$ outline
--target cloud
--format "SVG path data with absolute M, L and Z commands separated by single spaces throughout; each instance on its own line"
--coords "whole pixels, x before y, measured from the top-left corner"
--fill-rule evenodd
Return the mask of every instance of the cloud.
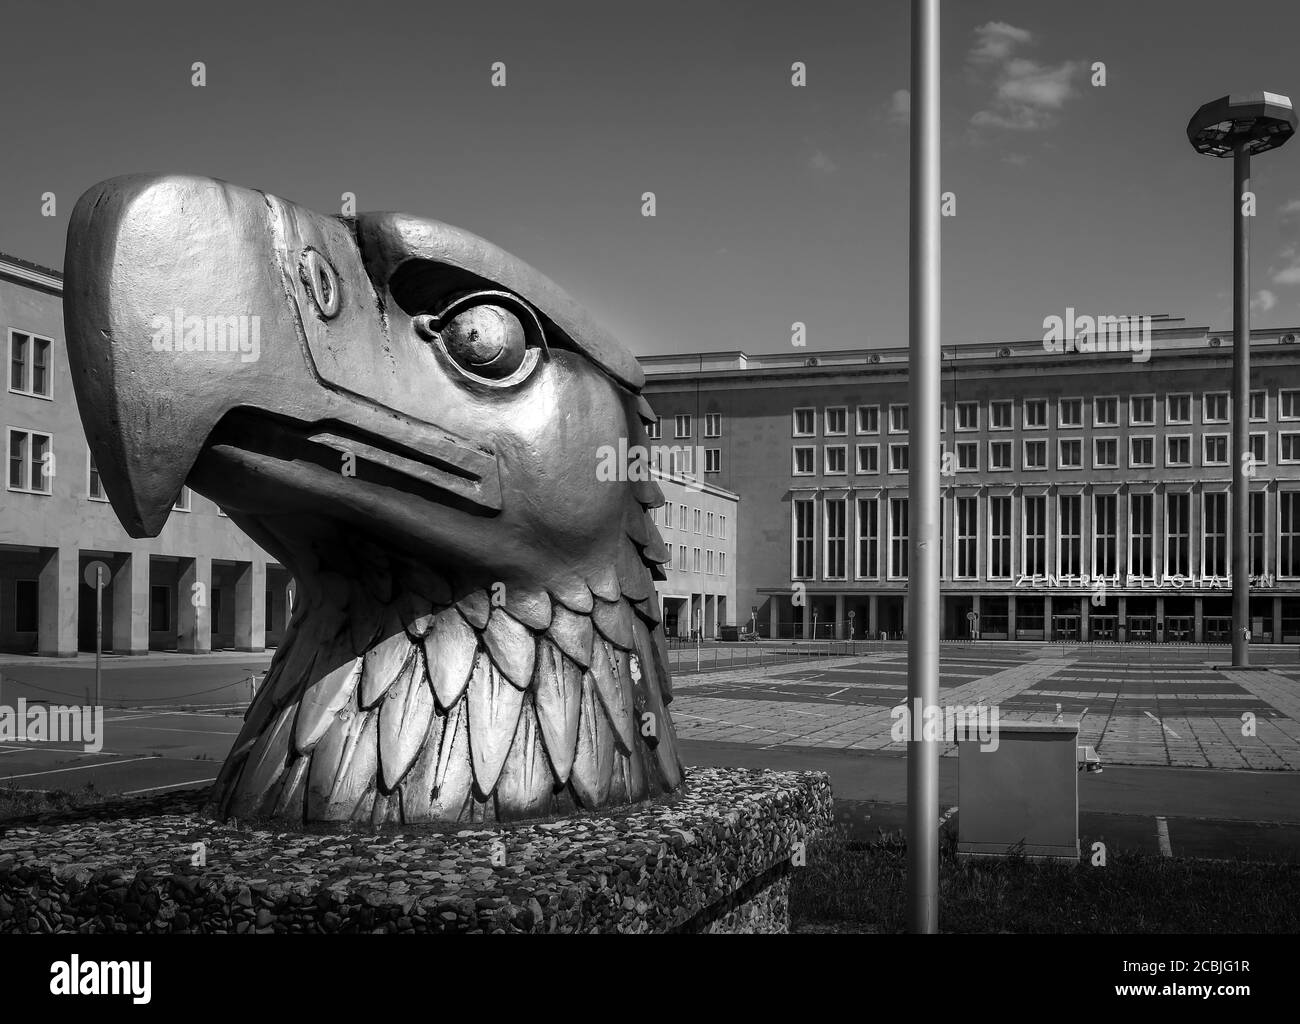
M 1261 289 L 1251 303 L 1252 309 L 1257 311 L 1266 313 L 1274 308 L 1277 304 L 1277 298 L 1274 293 L 1266 289 Z
M 809 158 L 808 165 L 813 172 L 823 175 L 831 175 L 837 172 L 839 168 L 837 163 L 827 154 L 818 148 Z
M 991 21 L 975 29 L 976 43 L 969 54 L 969 59 L 976 63 L 994 63 L 1006 60 L 1016 46 L 1028 44 L 1033 41 L 1032 33 L 1004 22 Z
M 1286 217 L 1300 215 L 1300 198 L 1293 199 L 1282 205 L 1279 210 L 1281 216 Z
M 1025 154 L 1013 152 L 1008 152 L 1002 156 L 1002 161 L 1010 165 L 1019 167 L 1024 166 L 1028 163 L 1029 157 Z
M 1273 284 L 1287 286 L 1300 285 L 1300 263 L 1296 263 L 1279 271 L 1272 277 Z
M 910 90 L 900 89 L 893 93 L 887 107 L 887 113 L 890 120 L 896 124 L 910 124 L 911 104 Z
M 1056 115 L 1075 93 L 1074 80 L 1086 67 L 1082 61 L 1067 61 L 1054 67 L 1041 65 L 1031 60 L 1014 59 L 1007 62 L 1002 69 L 992 103 L 972 116 L 972 124 L 1021 131 L 1035 131 L 1055 124 Z

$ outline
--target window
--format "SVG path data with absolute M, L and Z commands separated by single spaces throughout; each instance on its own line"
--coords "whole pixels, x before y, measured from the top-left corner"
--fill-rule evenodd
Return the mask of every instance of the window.
M 718 520 L 718 537 L 722 538 L 726 538 L 727 534 L 727 515 L 719 515 Z
M 1010 400 L 996 401 L 990 403 L 990 430 L 1009 430 L 1014 428 L 1014 403 Z
M 1279 509 L 1280 553 L 1279 575 L 1290 577 L 1300 576 L 1300 492 L 1284 491 L 1279 494 Z
M 792 475 L 811 475 L 815 473 L 815 448 L 811 446 L 798 446 L 793 449 Z
M 726 570 L 726 552 L 720 551 L 718 553 L 718 575 L 725 577 L 727 575 Z
M 1154 425 L 1155 421 L 1154 404 L 1154 395 L 1134 396 L 1130 398 L 1130 410 L 1129 421 L 1130 425 Z
M 687 571 L 687 549 L 685 545 L 678 545 L 678 556 L 677 569 L 680 571 Z
M 876 578 L 879 574 L 879 502 L 874 499 L 857 499 L 857 541 L 858 545 L 856 575 L 860 578 Z
M 1229 396 L 1227 392 L 1217 392 L 1203 394 L 1203 413 L 1202 418 L 1204 423 L 1228 423 Z
M 941 433 L 946 431 L 946 402 L 941 402 L 939 410 L 939 417 L 938 424 Z
M 973 431 L 979 429 L 979 402 L 958 402 L 956 406 L 956 431 Z
M 1203 466 L 1223 466 L 1228 465 L 1228 435 L 1224 434 L 1212 435 L 1207 433 L 1203 438 Z
M 825 473 L 829 475 L 844 475 L 847 471 L 846 465 L 847 455 L 847 445 L 827 445 L 825 449 Z
M 35 397 L 51 398 L 52 375 L 49 368 L 53 343 L 50 339 L 10 329 L 9 336 L 11 372 L 10 391 Z
M 647 437 L 652 440 L 657 440 L 662 438 L 662 418 L 656 418 L 646 425 Z
M 1130 467 L 1150 467 L 1154 465 L 1154 440 L 1152 436 L 1130 437 L 1130 444 L 1129 463 Z
M 889 410 L 889 427 L 890 433 L 906 433 L 909 429 L 909 407 L 905 405 L 890 405 Z
M 717 438 L 721 437 L 722 418 L 720 413 L 706 413 L 705 438 Z
M 879 445 L 856 445 L 856 452 L 857 474 L 873 474 L 879 472 Z
M 1082 497 L 1078 495 L 1058 495 L 1059 540 L 1058 547 L 1059 575 L 1078 576 L 1082 574 Z
M 1300 432 L 1279 433 L 1278 458 L 1279 463 L 1293 463 L 1300 462 Z
M 979 446 L 978 442 L 960 442 L 956 444 L 957 467 L 959 472 L 973 472 L 978 471 L 978 458 Z
M 1191 575 L 1191 493 L 1183 492 L 1165 494 L 1166 547 L 1163 573 L 1166 577 L 1180 575 L 1187 577 Z
M 720 473 L 721 467 L 721 449 L 715 448 L 705 449 L 705 473 Z
M 891 498 L 889 502 L 890 508 L 890 536 L 889 577 L 897 579 L 908 577 L 908 498 Z
M 1278 415 L 1279 420 L 1295 420 L 1300 419 L 1300 390 L 1294 389 L 1284 389 L 1279 392 Z
M 1130 494 L 1130 574 L 1139 577 L 1151 577 L 1153 572 L 1153 518 L 1154 496 L 1149 493 Z
M 1166 424 L 1188 424 L 1192 423 L 1191 394 L 1171 394 L 1166 396 Z
M 1113 438 L 1094 438 L 1094 468 L 1118 468 L 1118 439 Z
M 1094 536 L 1095 540 L 1093 566 L 1093 576 L 1114 577 L 1119 571 L 1117 548 L 1117 519 L 1118 497 L 1114 495 L 1094 495 Z
M 705 520 L 705 535 L 709 537 L 713 537 L 715 533 L 715 516 L 713 512 L 707 512 Z
M 1229 525 L 1228 518 L 1228 494 L 1224 492 L 1205 492 L 1203 496 L 1203 574 L 1223 577 L 1229 574 L 1228 546 Z
M 181 490 L 173 506 L 173 510 L 187 512 L 191 511 L 191 490 L 186 486 L 182 486 Z
M 1119 422 L 1118 411 L 1118 397 L 1099 397 L 1094 399 L 1094 426 L 1100 427 L 1113 426 L 1118 426 Z
M 1046 429 L 1048 425 L 1047 420 L 1047 401 L 1043 399 L 1027 399 L 1024 403 L 1024 428 L 1029 429 Z
M 815 408 L 798 408 L 793 411 L 793 430 L 794 436 L 815 436 L 816 431 L 815 416 Z
M 39 581 L 34 579 L 17 579 L 15 583 L 14 622 L 14 631 L 21 633 L 39 633 Z
M 42 494 L 51 494 L 52 460 L 52 440 L 50 435 L 33 431 L 9 430 L 9 471 L 8 486 L 10 490 Z
M 1047 574 L 1046 549 L 1047 525 L 1046 520 L 1046 496 L 1024 496 L 1023 501 L 1024 529 L 1024 572 L 1030 575 Z
M 1267 456 L 1267 434 L 1263 433 L 1251 433 L 1249 436 L 1250 452 L 1254 459 L 1256 465 L 1267 465 L 1268 461 Z
M 669 452 L 669 474 L 674 475 L 690 475 L 694 469 L 693 463 L 694 449 L 689 446 L 674 446 Z
M 170 588 L 166 586 L 151 586 L 150 595 L 149 628 L 151 632 L 171 632 L 171 613 Z
M 1047 440 L 1025 440 L 1024 445 L 1024 469 L 1029 470 L 1045 470 L 1047 466 Z
M 1082 440 L 1078 438 L 1069 439 L 1060 439 L 1058 443 L 1058 469 L 1082 469 Z
M 1173 467 L 1191 466 L 1191 435 L 1168 435 L 1166 439 L 1166 466 Z
M 93 455 L 88 453 L 88 496 L 91 500 L 102 501 L 108 501 Z
M 857 434 L 879 434 L 879 406 L 858 406 L 857 411 Z
M 907 472 L 909 468 L 909 447 L 907 443 L 901 444 L 892 444 L 889 446 L 890 458 L 890 472 Z
M 692 547 L 692 571 L 696 573 L 701 572 L 702 564 L 702 557 L 701 548 L 697 547 Z
M 698 535 L 702 533 L 703 519 L 703 514 L 702 510 L 697 508 L 693 510 L 693 532 Z
M 806 499 L 798 499 L 793 502 L 794 524 L 794 554 L 793 579 L 810 579 L 813 575 L 814 560 L 815 508 L 813 501 Z
M 684 532 L 688 530 L 687 521 L 688 510 L 686 505 L 682 504 L 678 506 L 678 529 Z
M 1058 403 L 1058 425 L 1063 428 L 1073 428 L 1082 427 L 1083 423 L 1083 400 L 1078 398 L 1061 398 Z
M 842 499 L 830 499 L 825 502 L 825 521 L 826 525 L 825 548 L 825 579 L 843 579 L 846 575 L 846 528 L 847 500 Z
M 692 417 L 688 414 L 680 414 L 675 417 L 675 438 L 690 438 L 692 435 Z
M 995 471 L 1012 470 L 1012 441 L 989 441 L 989 469 Z
M 1012 550 L 1012 498 L 1008 496 L 991 496 L 989 500 L 990 518 L 990 555 L 988 575 L 991 579 L 1009 579 L 1012 574 L 1011 554 Z
M 1252 422 L 1263 422 L 1267 420 L 1267 391 L 1251 391 L 1249 397 L 1249 406 L 1250 414 L 1248 419 Z
M 976 578 L 978 574 L 978 497 L 957 497 L 955 504 L 955 578 L 964 579 Z
M 825 409 L 825 436 L 839 436 L 847 433 L 847 410 L 843 406 Z
M 1262 575 L 1265 571 L 1264 544 L 1266 513 L 1266 493 L 1261 491 L 1252 491 L 1249 496 L 1248 513 L 1249 574 Z
M 714 571 L 714 551 L 708 548 L 705 552 L 705 573 L 711 575 Z

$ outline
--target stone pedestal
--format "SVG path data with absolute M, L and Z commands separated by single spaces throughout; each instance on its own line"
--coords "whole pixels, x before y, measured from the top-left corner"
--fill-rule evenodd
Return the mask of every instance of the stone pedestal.
M 0 932 L 110 933 L 531 932 L 537 933 L 780 932 L 788 931 L 788 883 L 817 832 L 832 824 L 830 780 L 823 773 L 711 768 L 688 770 L 687 791 L 671 801 L 625 812 L 495 828 L 411 826 L 384 830 L 328 829 L 294 832 L 212 822 L 199 812 L 205 794 L 198 792 L 111 804 L 35 821 L 0 824 Z

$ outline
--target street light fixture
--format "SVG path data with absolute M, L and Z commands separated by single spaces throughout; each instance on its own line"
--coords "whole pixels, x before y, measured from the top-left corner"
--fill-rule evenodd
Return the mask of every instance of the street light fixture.
M 1248 510 L 1250 477 L 1253 473 L 1253 463 L 1249 456 L 1249 394 L 1250 390 L 1249 221 L 1255 204 L 1247 204 L 1245 196 L 1250 190 L 1250 157 L 1282 146 L 1296 131 L 1297 116 L 1289 98 L 1264 91 L 1226 96 L 1200 107 L 1186 126 L 1189 142 L 1199 154 L 1234 158 L 1234 314 L 1232 427 L 1234 462 L 1232 488 L 1232 667 L 1248 668 L 1249 592 Z

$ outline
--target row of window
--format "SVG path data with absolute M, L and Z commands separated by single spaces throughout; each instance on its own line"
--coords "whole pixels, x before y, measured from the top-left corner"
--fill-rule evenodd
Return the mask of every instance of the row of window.
M 13 630 L 17 633 L 37 633 L 39 629 L 39 581 L 34 579 L 18 579 L 14 581 Z M 165 585 L 151 585 L 149 603 L 149 632 L 170 632 L 172 628 L 172 587 Z M 221 606 L 222 590 L 214 587 L 211 592 L 212 607 L 211 616 L 212 623 L 220 623 L 222 618 Z M 265 594 L 263 627 L 267 630 L 271 630 L 273 601 L 272 591 L 268 589 Z
M 1064 429 L 1084 427 L 1085 408 L 1092 407 L 1092 427 L 1120 427 L 1121 400 L 1117 395 L 1087 398 L 1056 398 L 1056 427 Z M 1200 395 L 1201 424 L 1225 424 L 1229 422 L 1230 397 L 1228 392 L 1207 392 Z M 1164 399 L 1164 424 L 1169 425 L 1192 425 L 1194 400 L 1193 393 L 1167 394 Z M 1157 426 L 1157 398 L 1156 394 L 1131 396 L 1126 402 L 1129 426 Z M 1051 423 L 1048 398 L 1021 399 L 1021 429 L 1048 429 Z M 1016 428 L 1015 399 L 988 401 L 987 424 L 988 430 L 1012 430 Z M 978 401 L 956 402 L 954 428 L 958 433 L 981 430 L 982 403 Z M 850 411 L 847 405 L 822 409 L 822 436 L 847 436 Z M 803 407 L 792 410 L 792 431 L 794 437 L 817 437 L 817 408 Z M 872 436 L 881 432 L 879 405 L 856 406 L 855 434 Z M 1300 420 L 1300 389 L 1280 389 L 1278 393 L 1278 420 Z M 887 432 L 898 434 L 909 432 L 909 405 L 893 403 L 887 407 Z M 1251 391 L 1249 421 L 1264 422 L 1268 420 L 1268 391 Z M 940 405 L 940 429 L 947 430 L 947 402 Z
M 674 417 L 674 437 L 680 439 L 693 437 L 693 417 L 688 414 L 679 414 Z M 718 438 L 722 436 L 722 418 L 720 413 L 707 413 L 705 417 L 704 438 Z M 650 439 L 658 439 L 662 438 L 663 416 L 647 426 L 647 434 Z
M 687 545 L 678 545 L 677 552 L 676 569 L 683 572 L 688 571 L 710 575 L 727 576 L 726 552 L 696 547 L 691 548 L 691 561 L 687 561 Z
M 955 497 L 951 517 L 955 536 L 951 554 L 941 542 L 941 575 L 956 579 L 1011 580 L 1015 572 L 1028 575 L 1083 576 L 1085 552 L 1089 558 L 1088 575 L 1154 578 L 1157 525 L 1163 523 L 1162 575 L 1224 577 L 1230 572 L 1229 495 L 1225 490 L 1201 493 L 1199 531 L 1192 533 L 1193 494 L 1185 492 L 1129 494 L 1126 523 L 1121 527 L 1119 495 L 1057 495 L 1051 518 L 1046 495 L 1022 495 L 1019 522 L 1014 524 L 1012 496 Z M 908 497 L 888 498 L 882 523 L 882 501 L 876 498 L 856 498 L 856 555 L 851 574 L 858 579 L 905 579 L 908 574 Z M 821 579 L 848 580 L 848 498 L 821 501 Z M 792 580 L 816 579 L 817 501 L 797 498 L 792 504 Z M 1300 491 L 1279 493 L 1276 575 L 1300 578 Z M 1250 573 L 1266 575 L 1265 534 L 1268 494 L 1252 491 L 1248 511 Z M 1091 500 L 1091 532 L 1085 544 L 1083 517 L 1086 501 Z M 1120 529 L 1126 530 L 1126 565 L 1120 565 Z M 1048 534 L 1056 538 L 1054 565 L 1048 562 Z M 983 543 L 985 562 L 981 574 L 980 551 Z M 946 516 L 941 518 L 941 538 L 946 529 Z
M 690 446 L 668 446 L 666 452 L 657 447 L 652 447 L 651 456 L 651 463 L 654 469 L 673 475 L 695 475 L 695 448 Z M 715 448 L 703 449 L 705 473 L 714 474 L 721 472 L 721 449 Z
M 663 529 L 672 529 L 674 524 L 674 508 L 676 508 L 676 528 L 683 532 L 690 532 L 693 525 L 693 533 L 711 537 L 727 538 L 727 515 L 697 508 L 689 509 L 687 505 L 668 502 L 664 506 L 651 510 L 653 521 Z
M 52 436 L 42 432 L 11 428 L 8 432 L 8 468 L 7 486 L 10 491 L 47 495 L 52 494 L 52 481 L 55 471 Z M 107 502 L 107 498 L 93 456 L 88 456 L 87 498 Z M 190 511 L 190 489 L 183 486 L 174 508 L 178 511 Z
M 940 460 L 945 472 L 979 472 L 981 441 L 957 442 L 949 459 L 946 446 L 940 445 Z M 1188 468 L 1193 465 L 1193 435 L 1168 435 L 1164 437 L 1163 466 Z M 1205 467 L 1225 467 L 1229 465 L 1229 434 L 1202 435 L 1198 463 Z M 1128 437 L 1127 466 L 1131 469 L 1156 467 L 1155 436 Z M 1056 469 L 1084 470 L 1085 441 L 1080 438 L 1058 438 Z M 1092 468 L 1096 469 L 1120 469 L 1119 438 L 1092 438 Z M 1049 470 L 1049 448 L 1047 439 L 1023 439 L 1021 469 L 1033 471 Z M 1010 471 L 1014 469 L 1014 442 L 1010 440 L 988 440 L 988 471 Z M 817 475 L 817 447 L 795 445 L 792 450 L 791 474 L 795 476 Z M 827 445 L 823 447 L 823 475 L 847 475 L 848 471 L 848 445 Z M 881 472 L 879 444 L 859 444 L 855 446 L 855 474 L 875 474 Z M 1276 451 L 1279 464 L 1300 464 L 1300 432 L 1279 432 Z M 901 442 L 888 444 L 888 473 L 903 473 L 909 470 L 909 443 Z M 1268 465 L 1268 434 L 1251 433 L 1249 451 L 1255 465 Z

